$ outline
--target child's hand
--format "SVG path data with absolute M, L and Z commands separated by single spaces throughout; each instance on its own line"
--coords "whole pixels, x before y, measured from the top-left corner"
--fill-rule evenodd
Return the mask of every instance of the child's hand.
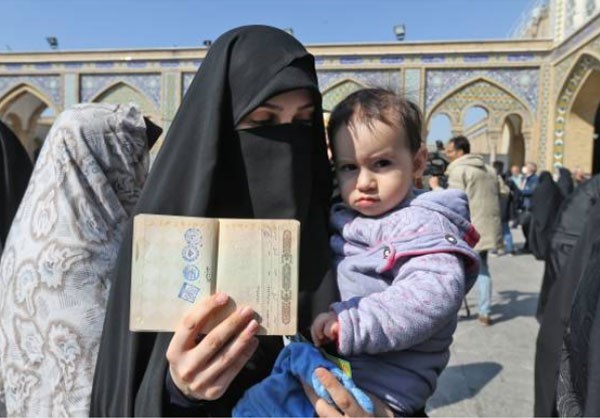
M 318 314 L 311 327 L 311 334 L 313 341 L 316 346 L 320 346 L 331 341 L 337 341 L 339 333 L 339 325 L 336 314 L 332 312 Z

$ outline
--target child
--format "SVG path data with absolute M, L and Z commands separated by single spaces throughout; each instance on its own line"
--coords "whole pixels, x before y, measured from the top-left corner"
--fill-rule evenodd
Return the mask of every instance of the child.
M 342 301 L 332 304 L 330 312 L 318 315 L 311 328 L 313 342 L 318 345 L 335 341 L 340 355 L 349 360 L 353 383 L 339 378 L 367 412 L 369 404 L 364 401 L 361 389 L 379 397 L 400 417 L 424 413 L 425 402 L 434 392 L 437 378 L 447 364 L 452 336 L 457 324 L 457 314 L 465 294 L 478 276 L 479 257 L 471 248 L 480 238 L 470 223 L 467 197 L 462 191 L 454 190 L 425 193 L 412 189 L 413 180 L 423 173 L 427 157 L 425 148 L 421 146 L 421 115 L 416 105 L 382 89 L 364 89 L 351 94 L 334 109 L 329 120 L 328 131 L 343 203 L 334 204 L 330 222 L 337 232 L 331 239 L 339 288 Z M 321 397 L 328 398 L 313 375 L 316 367 L 333 369 L 310 344 L 292 343 L 280 354 L 271 375 L 261 383 L 248 390 L 233 412 L 234 416 L 285 416 L 313 415 L 314 411 L 297 379 L 312 386 Z
M 427 153 L 421 145 L 421 115 L 416 105 L 384 89 L 364 89 L 351 94 L 332 111 L 328 127 L 341 195 L 343 202 L 332 206 L 331 223 L 336 232 L 331 241 L 342 302 L 332 304 L 330 312 L 318 315 L 311 328 L 312 340 L 318 345 L 331 341 L 336 342 L 339 354 L 346 356 L 351 365 L 353 379 L 360 388 L 381 398 L 399 415 L 410 415 L 421 412 L 435 389 L 437 378 L 447 364 L 452 336 L 457 324 L 457 314 L 464 296 L 473 284 L 478 274 L 479 260 L 472 247 L 478 241 L 478 234 L 470 224 L 467 197 L 461 190 L 423 193 L 412 189 L 413 180 L 423 174 Z

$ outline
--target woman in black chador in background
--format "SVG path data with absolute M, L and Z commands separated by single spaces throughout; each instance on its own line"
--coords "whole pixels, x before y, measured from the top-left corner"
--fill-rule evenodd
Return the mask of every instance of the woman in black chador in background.
M 23 147 L 19 140 L 9 128 L 0 121 L 0 171 L 2 178 L 0 184 L 0 252 L 5 243 L 11 224 L 27 186 L 32 172 L 33 166 L 26 151 Z

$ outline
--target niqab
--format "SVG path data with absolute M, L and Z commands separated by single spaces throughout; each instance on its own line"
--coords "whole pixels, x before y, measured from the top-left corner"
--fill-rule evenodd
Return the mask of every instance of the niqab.
M 31 175 L 33 167 L 32 163 L 25 149 L 14 133 L 4 124 L 0 121 L 0 173 L 2 177 L 0 181 L 0 251 L 4 245 L 13 219 L 25 191 Z
M 137 107 L 97 104 L 76 105 L 58 116 L 45 141 L 26 192 L 9 233 L 0 267 L 0 381 L 5 389 L 7 416 L 84 416 L 88 414 L 95 361 L 103 325 L 110 277 L 114 267 L 124 228 L 140 193 L 147 174 L 148 162 L 145 123 Z
M 283 31 L 264 26 L 249 26 L 232 30 L 221 36 L 211 47 L 185 96 L 158 155 L 135 212 L 192 216 L 251 218 L 295 218 L 301 221 L 301 235 L 299 323 L 301 328 L 308 327 L 314 314 L 326 309 L 336 296 L 334 280 L 328 280 L 329 258 L 327 219 L 331 182 L 325 144 L 321 104 L 313 58 L 297 40 Z M 167 370 L 166 352 L 172 333 L 132 333 L 128 331 L 131 258 L 131 224 L 121 248 L 111 291 L 93 388 L 91 414 L 95 416 L 157 416 L 174 412 L 163 408 L 165 394 L 163 389 Z M 247 114 L 267 99 L 275 95 L 300 88 L 311 90 L 315 99 L 315 114 L 312 126 L 302 126 L 297 123 L 237 131 L 233 128 Z M 196 411 L 176 411 L 181 415 L 189 412 L 198 415 L 230 415 L 232 407 L 246 389 L 268 375 L 281 346 L 281 337 L 262 337 L 256 353 L 219 400 L 199 403 Z

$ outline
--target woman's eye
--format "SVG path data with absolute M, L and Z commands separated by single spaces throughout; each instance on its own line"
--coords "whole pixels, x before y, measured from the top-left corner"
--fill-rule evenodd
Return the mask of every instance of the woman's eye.
M 338 170 L 341 172 L 350 172 L 356 169 L 356 165 L 352 164 L 343 164 L 338 167 Z
M 249 120 L 250 124 L 254 125 L 255 126 L 270 126 L 275 124 L 275 122 L 274 118 L 268 118 L 264 119 L 251 119 Z
M 392 164 L 390 160 L 383 159 L 375 162 L 375 167 L 379 168 L 383 168 L 388 166 Z

